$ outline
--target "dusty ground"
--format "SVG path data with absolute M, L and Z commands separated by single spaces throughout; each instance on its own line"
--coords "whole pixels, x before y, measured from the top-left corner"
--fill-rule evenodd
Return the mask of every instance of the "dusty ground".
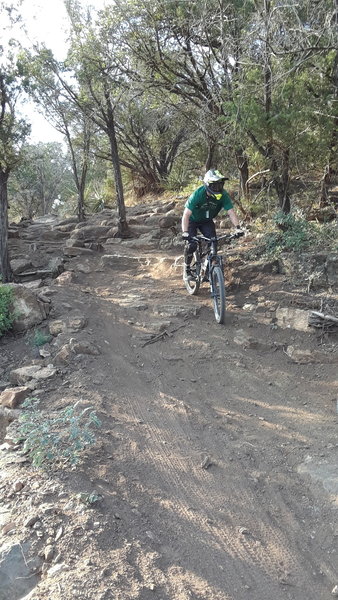
M 17 526 L 2 539 L 4 545 L 20 543 L 27 565 L 34 564 L 38 577 L 31 580 L 30 600 L 109 600 L 322 600 L 332 597 L 331 591 L 338 584 L 337 559 L 338 550 L 337 397 L 337 363 L 330 362 L 336 355 L 337 336 L 322 339 L 317 332 L 304 333 L 273 326 L 275 305 L 290 306 L 296 290 L 306 303 L 316 299 L 299 289 L 293 290 L 283 276 L 246 270 L 229 273 L 227 325 L 216 324 L 206 286 L 197 297 L 189 297 L 182 284 L 180 269 L 174 269 L 172 252 L 130 250 L 126 243 L 122 252 L 138 258 L 103 271 L 100 267 L 101 254 L 71 259 L 66 267 L 76 273 L 75 283 L 56 287 L 52 299 L 54 320 L 76 310 L 89 320 L 83 335 L 101 350 L 99 356 L 82 356 L 60 370 L 40 391 L 42 409 L 55 410 L 78 400 L 94 407 L 102 422 L 96 442 L 77 469 L 38 471 L 16 452 L 2 452 L 1 504 L 4 515 Z M 1 366 L 4 370 L 31 363 L 35 357 L 24 337 L 1 339 Z M 289 344 L 326 354 L 326 359 L 310 364 L 294 364 L 284 351 Z M 79 501 L 78 493 L 99 495 L 101 499 L 91 507 Z M 39 562 L 39 555 L 49 543 L 56 549 L 50 562 Z M 17 590 L 1 596 L 1 600 L 18 600 L 23 597 L 19 580 Z M 32 527 L 23 526 L 29 514 L 39 518 Z M 15 480 L 24 484 L 21 490 L 12 492 Z M 234 266 L 240 265 L 232 250 Z M 85 264 L 87 273 L 77 270 Z

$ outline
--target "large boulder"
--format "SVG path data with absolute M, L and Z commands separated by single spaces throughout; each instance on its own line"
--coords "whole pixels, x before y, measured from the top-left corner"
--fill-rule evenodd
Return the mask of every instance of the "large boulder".
M 37 296 L 33 291 L 22 285 L 18 284 L 9 284 L 13 290 L 13 308 L 14 316 L 13 329 L 18 332 L 27 330 L 39 324 L 46 319 L 50 311 L 51 305 L 42 301 Z
M 172 213 L 169 213 L 165 215 L 159 220 L 159 226 L 162 228 L 171 228 L 177 226 L 180 220 L 180 217 Z
M 14 274 L 17 275 L 26 271 L 33 268 L 33 266 L 32 262 L 28 259 L 21 258 L 17 258 L 10 261 L 11 268 Z
M 65 238 L 69 236 L 68 232 L 62 231 L 55 229 L 54 230 L 50 229 L 48 230 L 43 231 L 39 234 L 38 234 L 41 240 L 57 241 Z
M 110 229 L 110 226 L 101 226 L 97 225 L 97 226 L 86 225 L 75 229 L 72 233 L 71 239 L 85 242 L 96 241 L 96 242 L 104 240 L 108 237 L 107 234 Z

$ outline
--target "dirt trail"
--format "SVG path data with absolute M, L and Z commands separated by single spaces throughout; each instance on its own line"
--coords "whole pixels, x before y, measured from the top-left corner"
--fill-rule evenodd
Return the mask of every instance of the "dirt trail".
M 54 389 L 45 390 L 43 406 L 60 407 L 79 398 L 95 407 L 103 423 L 99 433 L 99 443 L 78 470 L 67 474 L 49 474 L 57 491 L 67 490 L 67 502 L 75 493 L 97 491 L 103 498 L 94 508 L 80 510 L 49 491 L 44 497 L 62 505 L 63 536 L 57 543 L 64 567 L 52 575 L 43 577 L 31 600 L 92 599 L 139 600 L 325 600 L 338 582 L 337 563 L 337 508 L 338 504 L 337 463 L 337 416 L 335 410 L 337 364 L 293 364 L 282 348 L 291 343 L 312 349 L 318 348 L 317 335 L 278 329 L 242 308 L 245 303 L 256 301 L 258 295 L 273 300 L 283 291 L 283 277 L 263 274 L 231 288 L 226 326 L 218 326 L 214 319 L 206 286 L 197 297 L 189 297 L 184 290 L 179 269 L 170 268 L 174 261 L 169 252 L 137 252 L 126 248 L 122 251 L 135 259 L 119 261 L 120 268 L 100 269 L 100 256 L 70 259 L 69 267 L 79 274 L 75 283 L 58 289 L 55 318 L 63 314 L 65 304 L 77 309 L 89 319 L 86 334 L 102 353 L 62 369 Z M 249 292 L 249 283 L 259 283 L 259 292 Z M 78 264 L 86 264 L 88 273 L 78 273 Z M 238 343 L 238 336 L 246 337 L 249 343 Z

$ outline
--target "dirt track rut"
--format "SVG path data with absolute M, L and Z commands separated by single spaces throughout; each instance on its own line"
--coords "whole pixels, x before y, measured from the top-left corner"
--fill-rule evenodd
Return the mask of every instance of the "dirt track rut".
M 113 456 L 112 463 L 104 468 L 105 483 L 94 477 L 95 488 L 103 490 L 106 522 L 104 551 L 109 552 L 108 540 L 124 538 L 132 549 L 132 570 L 110 589 L 114 598 L 146 598 L 184 600 L 189 598 L 217 600 L 269 600 L 273 599 L 314 600 L 328 598 L 335 582 L 337 562 L 335 529 L 336 509 L 321 483 L 299 473 L 298 468 L 305 460 L 332 461 L 337 457 L 336 432 L 337 421 L 330 403 L 334 382 L 334 366 L 292 365 L 280 347 L 291 333 L 273 331 L 236 311 L 230 312 L 224 328 L 215 323 L 206 289 L 196 299 L 185 295 L 178 271 L 169 277 L 148 278 L 149 267 L 144 266 L 139 270 L 116 274 L 113 269 L 103 274 L 89 275 L 85 285 L 95 290 L 96 297 L 90 312 L 96 315 L 96 339 L 102 335 L 105 342 L 104 359 L 99 366 L 105 387 L 103 408 L 114 442 L 105 442 L 107 452 Z M 153 330 L 156 319 L 160 321 L 158 306 L 163 308 L 162 320 L 169 319 L 168 332 L 183 324 L 171 337 L 165 335 L 152 344 L 144 344 L 145 333 Z M 246 330 L 253 339 L 259 339 L 258 349 L 244 349 L 233 342 L 239 328 Z M 167 316 L 167 305 L 197 309 L 198 317 Z M 111 516 L 118 506 L 120 520 L 112 522 Z M 142 587 L 145 580 L 152 582 L 149 589 Z M 139 572 L 141 562 L 145 573 Z M 147 299 L 147 308 L 141 305 Z

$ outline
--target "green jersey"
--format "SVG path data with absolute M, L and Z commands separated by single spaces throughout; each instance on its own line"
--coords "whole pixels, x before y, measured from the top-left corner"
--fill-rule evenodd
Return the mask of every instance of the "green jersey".
M 189 219 L 195 222 L 205 222 L 216 217 L 217 215 L 222 209 L 228 210 L 234 207 L 228 193 L 223 190 L 221 198 L 218 201 L 215 197 L 207 195 L 205 187 L 201 186 L 189 197 L 185 205 L 185 208 L 191 209 L 192 213 Z

